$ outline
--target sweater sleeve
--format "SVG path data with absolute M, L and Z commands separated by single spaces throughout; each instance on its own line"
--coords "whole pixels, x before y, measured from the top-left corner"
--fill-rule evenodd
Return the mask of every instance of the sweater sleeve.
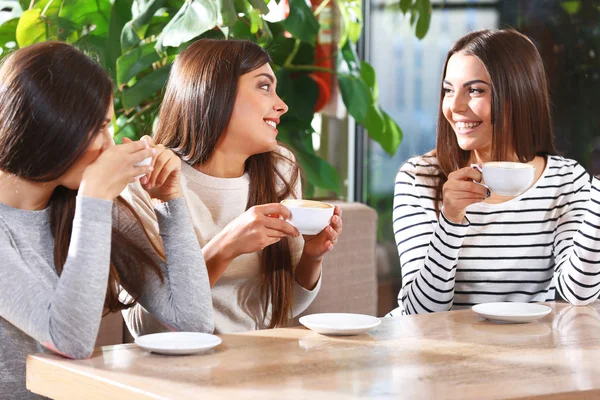
M 401 265 L 402 285 L 398 300 L 401 313 L 412 314 L 441 311 L 448 311 L 451 307 L 454 299 L 455 277 L 458 255 L 469 226 L 468 219 L 464 219 L 462 225 L 449 222 L 441 212 L 436 222 L 433 212 L 433 199 L 421 195 L 417 189 L 417 169 L 412 163 L 406 163 L 397 174 L 394 193 L 393 228 Z M 396 309 L 391 315 L 396 315 Z
M 167 261 L 161 260 L 156 254 L 143 229 L 138 223 L 127 222 L 126 234 L 142 246 L 148 254 L 152 254 L 164 274 L 164 284 L 156 274 L 149 272 L 146 276 L 147 280 L 139 299 L 140 305 L 169 329 L 179 331 L 213 332 L 214 320 L 210 287 L 206 265 L 183 198 L 179 198 L 159 205 L 155 209 L 155 216 Z M 144 326 L 145 322 L 140 320 L 148 317 L 148 313 L 144 312 L 138 307 L 137 311 L 124 314 L 130 328 Z M 140 216 L 141 219 L 149 216 Z M 134 330 L 134 334 L 140 334 Z
M 559 293 L 565 300 L 574 305 L 586 305 L 596 300 L 600 292 L 600 182 L 595 177 L 589 184 L 589 176 L 579 164 L 572 175 L 576 177 L 574 181 L 575 193 L 568 203 L 558 221 L 554 241 L 554 256 L 556 264 L 554 276 L 556 286 Z
M 2 255 L 0 287 L 0 315 L 21 330 L 38 341 L 44 346 L 58 353 L 71 358 L 86 358 L 92 353 L 100 323 L 104 305 L 109 272 L 111 240 L 111 216 L 112 202 L 78 195 L 76 202 L 76 208 L 68 254 L 63 270 L 56 286 L 52 287 L 33 273 L 31 267 L 25 263 L 9 231 L 0 218 L 0 246 Z

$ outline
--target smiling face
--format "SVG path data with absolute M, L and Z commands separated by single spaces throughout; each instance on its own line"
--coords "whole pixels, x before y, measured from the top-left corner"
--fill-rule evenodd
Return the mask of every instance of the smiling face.
M 445 117 L 452 127 L 456 135 L 458 144 L 462 150 L 491 154 L 493 126 L 491 121 L 492 113 L 491 88 L 491 81 L 487 70 L 478 58 L 462 53 L 456 53 L 449 58 L 443 83 L 444 98 L 442 104 L 442 110 Z
M 238 88 L 233 110 L 228 126 L 221 138 L 220 147 L 250 156 L 274 150 L 277 146 L 276 137 L 278 133 L 277 128 L 280 118 L 288 109 L 287 105 L 279 98 L 276 92 L 276 78 L 269 64 L 264 65 L 239 77 Z

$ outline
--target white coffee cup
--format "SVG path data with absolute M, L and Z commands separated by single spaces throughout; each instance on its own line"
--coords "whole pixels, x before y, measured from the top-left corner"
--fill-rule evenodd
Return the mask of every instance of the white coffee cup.
M 535 167 L 529 164 L 516 162 L 485 162 L 481 167 L 475 163 L 470 166 L 480 171 L 483 176 L 483 185 L 495 193 L 504 196 L 518 196 L 527 190 L 533 184 L 535 176 Z
M 144 159 L 140 162 L 133 165 L 135 166 L 147 166 L 151 165 L 152 161 L 152 157 L 148 157 Z M 147 174 L 142 174 L 137 176 L 136 175 L 136 179 L 140 179 L 142 177 L 146 175 Z
M 280 202 L 290 211 L 291 215 L 287 221 L 298 229 L 301 234 L 310 235 L 314 235 L 319 233 L 329 225 L 334 212 L 334 206 L 330 204 L 318 201 L 298 199 L 287 199 Z

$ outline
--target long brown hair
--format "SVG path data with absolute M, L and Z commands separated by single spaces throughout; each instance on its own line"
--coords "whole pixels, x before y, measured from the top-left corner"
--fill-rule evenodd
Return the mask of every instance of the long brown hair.
M 259 46 L 249 41 L 201 39 L 195 42 L 179 55 L 173 64 L 158 119 L 155 141 L 170 148 L 192 166 L 207 162 L 215 150 L 218 141 L 228 125 L 232 115 L 239 77 L 271 62 L 269 54 Z M 269 304 L 271 308 L 270 328 L 285 325 L 290 318 L 293 305 L 293 270 L 287 238 L 264 249 L 261 258 L 261 296 L 263 300 L 263 312 L 266 317 Z M 298 164 L 276 152 L 272 151 L 253 155 L 246 162 L 246 169 L 251 179 L 246 208 L 267 203 L 278 202 L 292 195 L 298 173 Z M 286 178 L 276 167 L 277 162 L 291 162 L 291 178 Z M 277 190 L 277 179 L 283 182 L 283 189 Z
M 510 156 L 509 151 L 514 150 L 519 162 L 530 162 L 537 155 L 557 154 L 554 146 L 548 87 L 543 63 L 540 55 L 535 46 L 529 38 L 513 29 L 505 30 L 481 30 L 470 33 L 458 40 L 448 53 L 442 73 L 442 80 L 445 79 L 448 62 L 452 55 L 459 53 L 475 56 L 486 68 L 491 80 L 492 112 L 492 146 L 491 153 L 492 161 L 504 161 Z M 444 92 L 440 87 L 440 104 L 438 114 L 437 138 L 435 151 L 442 173 L 438 182 L 436 208 L 438 212 L 442 194 L 442 187 L 450 173 L 467 165 L 472 152 L 463 150 L 459 147 L 454 130 L 443 114 L 442 107 Z
M 79 159 L 99 132 L 112 99 L 112 83 L 101 66 L 70 45 L 60 42 L 43 42 L 18 50 L 6 58 L 0 70 L 0 169 L 26 180 L 38 182 L 48 182 L 58 179 Z M 111 262 L 105 309 L 112 312 L 132 306 L 119 302 L 117 285 L 122 283 L 135 300 L 140 296 L 148 268 L 163 280 L 162 271 L 150 255 L 144 252 L 140 246 L 118 230 L 116 222 L 122 217 L 133 218 L 141 225 L 139 218 L 125 200 L 119 197 L 115 203 L 117 212 L 112 231 Z M 54 241 L 54 260 L 56 272 L 60 275 L 67 258 L 72 230 L 77 191 L 59 185 L 53 192 L 49 202 L 50 212 L 50 226 Z

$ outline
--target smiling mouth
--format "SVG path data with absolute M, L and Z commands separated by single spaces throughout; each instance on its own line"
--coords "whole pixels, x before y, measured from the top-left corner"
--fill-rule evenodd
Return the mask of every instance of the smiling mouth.
M 265 123 L 275 129 L 277 128 L 277 125 L 275 121 L 267 120 L 265 120 Z
M 472 130 L 476 128 L 482 124 L 482 122 L 456 122 L 455 125 L 457 131 L 467 131 Z

